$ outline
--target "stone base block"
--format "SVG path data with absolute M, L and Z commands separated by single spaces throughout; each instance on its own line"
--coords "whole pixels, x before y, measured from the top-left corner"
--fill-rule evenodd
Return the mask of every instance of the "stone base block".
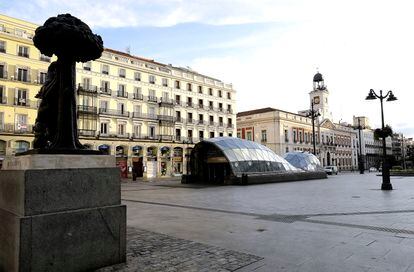
M 126 262 L 126 206 L 122 205 L 109 206 L 30 216 L 19 216 L 13 213 L 0 209 L 0 271 L 78 271 L 87 271 L 114 264 Z

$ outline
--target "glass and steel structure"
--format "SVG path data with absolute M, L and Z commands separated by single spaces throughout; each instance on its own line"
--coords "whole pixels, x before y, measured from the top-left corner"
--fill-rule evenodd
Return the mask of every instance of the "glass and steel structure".
M 289 152 L 284 155 L 284 159 L 290 163 L 292 165 L 303 170 L 308 171 L 323 171 L 320 162 L 316 156 L 311 153 L 305 152 Z

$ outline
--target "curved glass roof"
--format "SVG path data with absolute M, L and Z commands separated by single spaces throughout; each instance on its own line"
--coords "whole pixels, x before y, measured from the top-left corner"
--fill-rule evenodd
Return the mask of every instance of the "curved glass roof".
M 320 162 L 316 156 L 314 154 L 306 152 L 289 152 L 284 155 L 284 159 L 286 159 L 289 163 L 298 168 L 308 171 L 321 171 L 322 169 Z
M 228 160 L 235 175 L 244 173 L 255 172 L 264 172 L 287 171 L 301 171 L 292 165 L 284 159 L 265 146 L 262 145 L 255 142 L 232 137 L 217 137 L 204 140 L 204 142 L 207 142 L 211 143 L 221 150 Z

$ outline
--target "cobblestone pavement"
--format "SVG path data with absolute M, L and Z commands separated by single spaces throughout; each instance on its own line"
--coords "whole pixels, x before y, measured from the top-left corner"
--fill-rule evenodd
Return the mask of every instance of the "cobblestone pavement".
M 166 271 L 170 272 L 177 271 L 198 271 L 202 272 L 213 271 L 235 271 L 241 268 L 261 260 L 263 258 L 249 254 L 244 253 L 183 239 L 181 239 L 166 235 L 136 228 L 128 228 L 127 263 L 98 270 L 100 272 L 125 271 L 143 271 L 147 272 L 158 271 Z

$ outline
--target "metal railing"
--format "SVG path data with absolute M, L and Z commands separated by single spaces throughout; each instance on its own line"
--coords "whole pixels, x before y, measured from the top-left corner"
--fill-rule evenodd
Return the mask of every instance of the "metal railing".
M 21 124 L 6 123 L 2 124 L 0 122 L 0 132 L 5 133 L 24 134 L 32 134 L 33 132 L 33 125 Z
M 156 114 L 150 114 L 138 112 L 132 112 L 132 116 L 133 118 L 148 119 L 156 120 L 158 118 Z
M 97 94 L 97 90 L 98 90 L 97 86 L 86 84 L 78 84 L 78 90 L 79 94 L 81 92 L 86 93 Z
M 129 98 L 128 97 L 128 93 L 126 91 L 122 91 L 118 90 L 117 93 L 117 97 Z
M 157 103 L 158 101 L 157 97 L 155 96 L 147 96 L 147 101 L 149 102 L 153 102 Z
M 101 87 L 100 90 L 100 94 L 105 95 L 110 95 L 112 94 L 112 90 L 108 88 Z
M 143 98 L 144 98 L 142 94 L 138 93 L 133 93 L 133 99 L 138 100 L 143 100 Z
M 93 106 L 83 105 L 78 105 L 77 108 L 79 113 L 92 113 L 97 114 L 97 107 Z
M 129 112 L 127 111 L 114 110 L 105 108 L 99 108 L 99 113 L 102 114 L 110 115 L 114 116 L 129 117 Z
M 80 136 L 84 136 L 93 137 L 96 135 L 96 130 L 82 129 L 78 129 L 78 133 Z

